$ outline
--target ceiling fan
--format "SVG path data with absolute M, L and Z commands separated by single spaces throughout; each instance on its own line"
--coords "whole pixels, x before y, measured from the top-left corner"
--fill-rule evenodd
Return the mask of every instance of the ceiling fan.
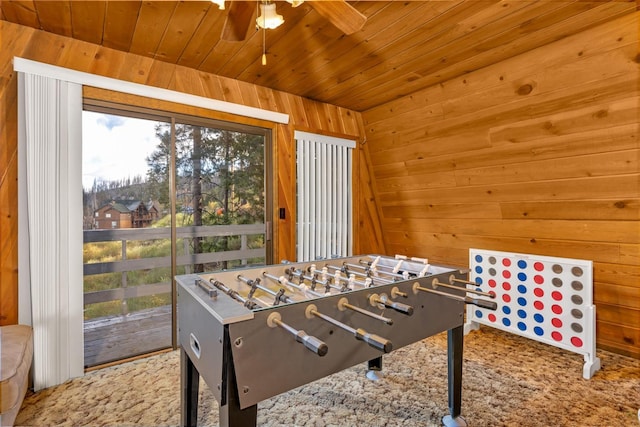
M 318 0 L 314 1 L 309 1 L 306 3 L 333 25 L 347 35 L 353 34 L 361 29 L 367 20 L 366 16 L 362 14 L 356 9 L 344 0 L 335 0 L 329 1 Z M 229 2 L 228 13 L 221 35 L 221 40 L 232 41 L 242 41 L 246 38 L 248 30 L 252 23 L 252 18 L 256 9 L 256 1 L 247 1 L 235 0 Z M 302 1 L 288 1 L 294 7 L 302 3 Z

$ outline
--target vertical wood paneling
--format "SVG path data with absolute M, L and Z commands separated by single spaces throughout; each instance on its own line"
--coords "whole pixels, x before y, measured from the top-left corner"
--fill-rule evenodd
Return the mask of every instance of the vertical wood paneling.
M 118 77 L 119 79 L 141 84 L 147 83 L 150 74 L 150 70 L 153 65 L 154 61 L 149 58 L 136 55 L 126 55 L 123 60 L 124 62 L 120 70 Z
M 153 57 L 155 54 L 165 32 L 165 28 L 177 5 L 173 2 L 154 1 L 156 2 L 143 2 L 138 14 L 138 18 L 135 29 L 136 29 L 129 50 L 130 52 Z
M 13 70 L 12 59 L 14 55 L 22 55 L 30 42 L 33 31 L 22 31 L 21 27 L 8 24 L 4 21 L 0 21 L 0 38 L 4 46 L 0 51 L 0 92 L 0 150 L 0 325 L 18 323 L 18 255 L 17 220 L 18 216 L 17 195 L 17 77 Z
M 18 285 L 17 274 L 18 264 L 17 255 L 18 251 L 17 220 L 17 184 L 17 154 L 14 150 L 14 155 L 5 163 L 1 165 L 4 178 L 0 184 L 0 298 L 0 325 L 18 323 Z
M 66 36 L 72 36 L 71 13 L 71 5 L 70 1 L 66 0 L 65 1 L 59 0 L 52 1 L 48 0 L 36 0 L 34 3 L 39 15 L 40 26 L 43 30 Z
M 17 305 L 17 254 L 18 250 L 17 227 L 17 150 L 16 138 L 12 136 L 17 134 L 17 76 L 12 73 L 11 78 L 3 79 L 2 84 L 7 86 L 2 90 L 3 107 L 1 111 L 3 124 L 0 128 L 3 143 L 0 158 L 0 281 L 1 285 L 0 294 L 0 324 L 10 324 L 17 323 L 18 316 Z
M 101 46 L 98 49 L 89 67 L 88 72 L 103 76 L 116 76 L 120 74 L 120 72 L 124 65 L 124 59 L 127 54 L 122 52 L 111 49 L 108 49 Z
M 177 65 L 198 65 L 206 58 L 208 53 L 214 48 L 215 44 L 211 39 L 211 34 L 220 34 L 225 18 L 223 11 L 219 10 L 217 6 L 209 8 L 201 23 L 181 54 Z
M 103 39 L 103 44 L 105 47 L 128 51 L 132 41 L 132 36 L 138 17 L 138 15 L 142 2 L 139 0 L 135 1 L 119 1 L 107 3 Z
M 176 65 L 154 60 L 149 71 L 149 74 L 145 84 L 158 87 L 166 88 L 170 87 L 172 81 L 176 72 L 177 67 Z
M 640 300 L 633 295 L 640 295 L 640 155 L 638 117 L 640 102 L 640 72 L 638 55 L 638 12 L 560 40 L 362 113 L 371 158 L 374 187 L 381 209 L 384 243 L 388 253 L 411 253 L 441 262 L 467 265 L 469 247 L 594 260 L 594 300 L 597 308 L 598 346 L 640 358 Z M 586 13 L 563 20 L 562 25 L 572 26 L 571 19 L 586 19 Z
M 5 1 L 3 5 L 3 14 L 2 19 L 7 19 L 13 22 L 19 22 L 23 25 L 29 26 L 33 28 L 40 28 L 40 24 L 33 1 L 27 0 L 18 2 L 16 1 Z
M 84 2 L 75 2 L 71 16 L 73 37 L 77 39 L 97 44 L 102 43 L 103 30 L 106 11 L 106 3 Z
M 92 62 L 95 60 L 99 47 L 98 45 L 90 44 L 78 40 L 68 39 L 65 48 L 61 50 L 60 56 L 58 62 L 61 66 L 69 68 L 74 67 L 80 67 L 80 69 L 86 69 L 91 66 Z
M 172 63 L 176 63 L 182 54 L 184 47 L 193 36 L 196 29 L 210 8 L 218 8 L 210 2 L 179 2 L 175 9 L 168 25 L 159 44 L 155 57 Z
M 0 104 L 3 114 L 0 123 L 3 139 L 9 144 L 2 144 L 0 163 L 2 216 L 0 230 L 2 237 L 0 265 L 0 324 L 17 323 L 17 204 L 9 202 L 17 198 L 16 144 L 17 134 L 17 86 L 10 59 L 15 55 L 77 70 L 221 100 L 269 109 L 290 114 L 290 123 L 286 125 L 275 125 L 276 201 L 274 211 L 284 207 L 286 214 L 285 219 L 273 219 L 277 222 L 274 261 L 278 262 L 282 259 L 295 260 L 295 143 L 292 132 L 297 128 L 323 134 L 339 134 L 361 140 L 361 131 L 358 125 L 359 113 L 346 109 L 305 99 L 286 93 L 152 59 L 46 33 L 0 20 L 0 37 L 3 41 L 3 48 L 0 52 L 0 65 Z M 361 205 L 360 214 L 366 216 L 366 227 L 376 227 L 375 235 L 380 236 L 377 212 L 370 190 L 361 193 L 367 200 L 356 200 L 355 205 Z M 366 244 L 355 246 L 366 248 L 373 252 L 381 252 L 381 239 L 367 237 Z M 137 48 L 149 47 L 156 42 L 137 40 Z M 360 168 L 359 178 L 369 182 L 367 175 L 368 168 Z M 108 95 L 126 103 L 122 95 L 112 94 Z M 198 114 L 185 106 L 186 113 Z M 229 121 L 229 115 L 221 115 Z M 357 163 L 365 162 L 360 158 Z

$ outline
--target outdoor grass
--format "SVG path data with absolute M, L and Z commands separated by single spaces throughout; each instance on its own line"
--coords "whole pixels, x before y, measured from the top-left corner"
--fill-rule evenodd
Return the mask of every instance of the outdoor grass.
M 121 288 L 125 282 L 127 287 L 159 283 L 171 284 L 171 269 L 168 260 L 167 266 L 141 270 L 90 275 L 84 275 L 84 293 Z M 110 316 L 122 315 L 135 311 L 171 304 L 171 292 L 161 294 L 132 298 L 125 301 L 117 300 L 84 305 L 84 319 L 87 320 Z M 163 257 L 171 257 L 171 244 L 169 238 L 143 241 L 126 241 L 126 259 L 141 259 Z M 84 264 L 118 261 L 122 260 L 122 241 L 110 242 L 88 243 L 83 245 L 83 260 Z M 227 250 L 239 250 L 241 240 L 239 236 L 232 236 L 227 238 L 223 245 L 223 238 L 219 237 L 204 238 L 202 244 L 204 251 L 216 252 L 226 245 Z M 264 247 L 263 235 L 248 236 L 248 248 L 254 248 Z M 185 244 L 184 239 L 178 239 L 176 247 L 177 256 L 184 255 L 185 251 Z M 226 263 L 223 268 L 234 268 L 242 266 L 241 260 L 234 260 Z M 247 265 L 257 265 L 265 263 L 263 258 L 247 260 Z M 223 265 L 205 264 L 205 271 L 211 271 L 222 268 Z M 177 275 L 185 274 L 185 266 L 177 266 Z M 155 228 L 169 221 L 165 217 L 154 224 Z

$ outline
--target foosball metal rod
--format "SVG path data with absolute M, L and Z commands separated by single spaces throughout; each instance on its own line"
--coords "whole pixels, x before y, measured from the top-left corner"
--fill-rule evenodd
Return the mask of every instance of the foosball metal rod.
M 392 298 L 394 298 L 398 296 L 400 296 L 404 298 L 408 298 L 408 294 L 405 292 L 400 291 L 397 287 L 393 287 L 395 288 L 392 288 L 391 293 Z
M 340 328 L 352 334 L 356 339 L 364 342 L 374 348 L 385 353 L 388 353 L 392 351 L 393 347 L 392 343 L 386 339 L 370 333 L 361 328 L 354 328 L 339 321 L 338 320 L 317 311 L 317 307 L 313 304 L 310 304 L 305 311 L 306 317 L 310 319 L 315 316 Z
M 397 260 L 407 260 L 427 265 L 429 260 L 425 258 L 413 257 L 408 256 L 404 255 L 396 254 L 394 258 Z
M 372 294 L 369 298 L 370 304 L 373 306 L 380 304 L 385 307 L 390 308 L 396 311 L 406 315 L 411 316 L 414 311 L 413 307 L 399 302 L 391 301 L 388 298 L 386 294 L 380 295 L 376 294 Z
M 473 281 L 466 280 L 462 279 L 454 278 L 456 277 L 451 277 L 450 280 L 456 282 L 468 284 L 468 285 L 479 286 L 479 284 Z
M 371 286 L 373 282 L 372 277 L 369 277 L 361 273 L 346 270 L 346 269 L 328 264 L 325 264 L 326 267 L 335 271 L 334 276 L 334 280 L 341 281 L 350 284 L 354 284 L 365 288 Z M 360 281 L 355 279 L 356 276 L 363 277 L 365 278 L 365 281 Z M 337 273 L 343 273 L 350 276 L 349 277 L 340 275 Z
M 349 303 L 347 298 L 343 296 L 338 302 L 338 309 L 341 311 L 348 309 L 381 321 L 388 325 L 393 325 L 393 319 L 392 319 L 376 314 L 353 305 Z
M 379 256 L 375 261 L 358 260 L 361 265 L 369 265 L 371 268 L 380 269 L 380 272 L 390 274 L 384 270 L 390 270 L 394 273 L 398 274 L 398 271 L 403 270 L 405 274 L 411 274 L 420 277 L 427 276 L 430 266 L 427 259 L 411 257 L 408 261 L 407 257 L 396 255 L 396 259 L 387 258 L 388 260 L 397 262 L 395 266 L 377 264 L 380 260 Z M 404 269 L 402 265 L 406 265 Z
M 433 280 L 432 285 L 434 289 L 440 286 L 447 288 L 454 289 L 467 292 L 469 293 L 473 293 L 477 295 L 484 296 L 491 298 L 495 298 L 495 294 L 487 292 L 479 291 L 474 289 L 470 289 L 457 286 L 451 284 L 441 283 L 437 278 Z
M 290 333 L 296 338 L 296 341 L 304 345 L 307 349 L 320 356 L 325 356 L 328 351 L 328 345 L 316 337 L 308 335 L 305 331 L 295 329 L 281 320 L 281 315 L 277 312 L 272 312 L 267 319 L 267 325 L 272 328 L 278 326 Z
M 421 287 L 417 281 L 413 285 L 413 291 L 416 295 L 420 291 L 431 293 L 443 296 L 469 304 L 475 305 L 479 307 L 491 310 L 497 310 L 497 303 L 493 301 L 489 301 L 481 299 L 473 298 L 466 296 L 462 296 L 456 295 L 446 292 L 439 291 L 432 289 Z
M 344 292 L 344 287 L 339 286 L 339 284 L 334 283 L 332 284 L 329 278 L 330 276 L 326 267 L 320 270 L 316 269 L 316 265 L 312 264 L 307 270 L 313 277 L 317 277 L 317 275 L 321 275 L 322 279 L 316 281 L 324 283 L 327 288 L 332 288 L 337 290 L 340 292 Z
M 233 299 L 243 304 L 248 309 L 252 310 L 258 306 L 256 302 L 249 299 L 243 297 L 236 291 L 228 287 L 221 282 L 218 281 L 213 278 L 209 279 L 209 283 L 214 286 L 219 290 L 223 292 Z M 201 279 L 197 279 L 197 281 L 201 281 Z
M 379 284 L 387 284 L 395 282 L 395 280 L 394 279 L 386 278 L 375 276 L 368 275 L 365 273 L 363 273 L 355 271 L 348 270 L 348 274 L 353 274 L 359 277 L 367 278 L 372 279 L 375 283 L 375 281 L 382 282 Z M 340 267 L 335 266 L 327 264 L 327 267 L 336 270 L 342 271 L 344 270 Z M 402 276 L 398 274 L 398 278 L 402 278 Z M 387 272 L 383 272 L 384 275 Z
M 317 297 L 321 297 L 325 295 L 323 294 L 312 290 L 305 286 L 294 283 L 283 276 L 279 277 L 273 275 L 263 271 L 263 276 L 268 278 L 282 285 L 291 287 L 303 293 L 307 292 Z
M 360 260 L 361 265 L 354 264 L 350 263 L 344 263 L 344 265 L 350 268 L 356 268 L 361 269 L 365 271 L 364 275 L 368 277 L 377 277 L 370 274 L 370 273 L 375 271 L 379 274 L 381 274 L 403 280 L 405 280 L 408 278 L 408 274 L 402 274 L 395 272 L 383 270 L 378 270 L 379 268 L 384 267 L 379 265 L 373 268 L 370 267 L 367 261 Z M 389 278 L 385 280 L 390 280 Z
M 238 275 L 236 278 L 244 282 L 251 287 L 259 289 L 275 297 L 274 306 L 279 304 L 279 302 L 291 303 L 295 301 L 288 296 L 284 294 L 284 289 L 281 288 L 278 292 L 272 290 L 266 287 L 259 284 L 260 281 L 259 278 L 252 280 L 241 275 Z
M 285 272 L 287 274 L 298 277 L 311 283 L 311 289 L 313 289 L 315 284 L 319 284 L 325 287 L 327 293 L 329 293 L 331 288 L 335 288 L 339 291 L 339 287 L 330 284 L 328 280 L 319 279 L 313 275 L 311 276 L 305 275 L 303 271 L 294 269 L 286 269 Z

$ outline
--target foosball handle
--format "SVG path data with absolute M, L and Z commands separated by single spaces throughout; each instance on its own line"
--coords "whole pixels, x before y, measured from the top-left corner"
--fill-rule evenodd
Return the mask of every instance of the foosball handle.
M 467 296 L 466 298 L 465 296 L 465 303 L 468 304 L 472 304 L 477 306 L 481 308 L 489 309 L 494 311 L 497 310 L 497 304 L 495 301 L 483 300 L 485 299 L 472 298 Z
M 399 312 L 407 315 L 410 316 L 412 315 L 414 311 L 413 307 L 399 302 L 389 301 L 388 300 L 384 302 L 385 306 Z
M 306 348 L 320 356 L 324 356 L 328 353 L 328 348 L 327 344 L 315 337 L 307 334 L 303 331 L 299 330 L 296 336 L 296 341 L 302 343 Z
M 392 351 L 392 343 L 388 340 L 379 336 L 367 332 L 360 328 L 356 330 L 356 338 L 365 342 L 370 346 L 379 350 L 385 353 L 388 353 Z

